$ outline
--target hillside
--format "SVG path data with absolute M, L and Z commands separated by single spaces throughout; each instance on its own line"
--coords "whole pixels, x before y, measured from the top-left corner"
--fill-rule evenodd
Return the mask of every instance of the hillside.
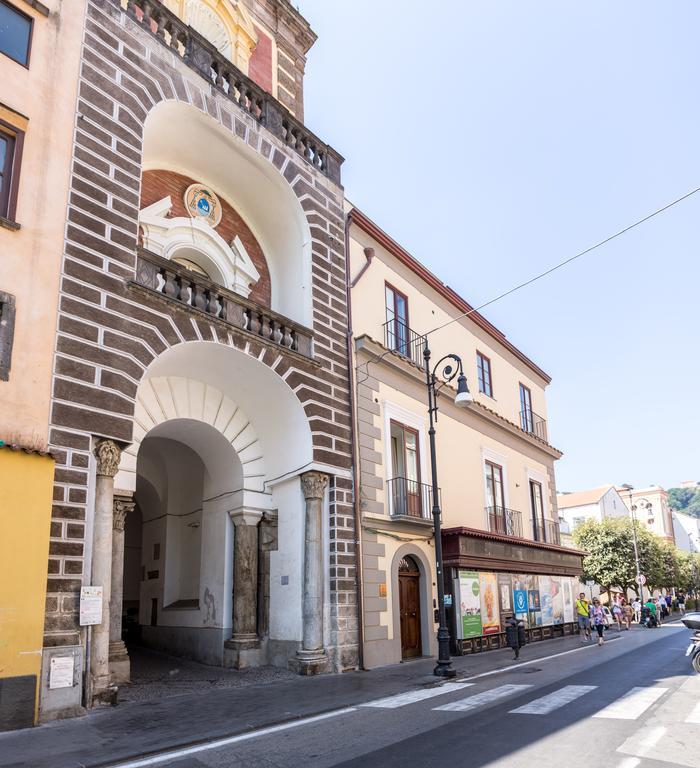
M 700 518 L 700 488 L 672 488 L 668 490 L 669 496 L 669 503 L 672 509 L 695 517 Z

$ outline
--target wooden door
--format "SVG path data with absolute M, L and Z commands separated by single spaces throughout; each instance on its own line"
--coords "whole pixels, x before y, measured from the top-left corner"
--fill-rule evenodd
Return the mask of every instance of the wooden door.
M 416 571 L 399 572 L 400 626 L 402 650 L 402 658 L 420 657 L 422 653 L 421 638 L 420 611 L 420 576 L 416 567 Z

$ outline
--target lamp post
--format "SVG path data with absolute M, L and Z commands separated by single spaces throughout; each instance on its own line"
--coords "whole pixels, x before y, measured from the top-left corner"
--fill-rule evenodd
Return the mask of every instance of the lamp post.
M 636 517 L 635 513 L 637 508 L 633 501 L 633 486 L 629 484 L 624 484 L 620 487 L 628 491 L 630 503 L 630 511 L 632 522 L 632 528 L 634 552 L 636 569 L 636 581 L 640 590 L 640 600 L 643 604 L 643 585 L 640 578 L 641 572 L 640 570 L 639 559 L 636 526 Z
M 434 675 L 441 677 L 455 677 L 456 671 L 451 667 L 450 654 L 450 634 L 447 626 L 444 599 L 444 587 L 441 530 L 441 514 L 439 498 L 435 436 L 435 423 L 437 419 L 437 399 L 439 388 L 457 378 L 457 392 L 454 403 L 457 407 L 466 408 L 473 400 L 468 388 L 460 357 L 454 354 L 449 354 L 441 358 L 431 370 L 430 360 L 431 354 L 426 336 L 423 354 L 425 366 L 428 395 L 429 429 L 433 501 L 432 510 L 434 528 L 439 627 L 437 635 L 438 645 L 438 661 L 434 669 Z

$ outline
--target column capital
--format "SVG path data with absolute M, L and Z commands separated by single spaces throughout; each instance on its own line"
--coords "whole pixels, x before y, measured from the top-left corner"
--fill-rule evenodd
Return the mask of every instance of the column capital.
M 263 516 L 263 512 L 255 510 L 246 510 L 248 509 L 237 508 L 237 509 L 228 511 L 234 526 L 244 525 L 249 526 L 257 526 Z
M 117 473 L 121 455 L 121 450 L 117 444 L 111 440 L 103 439 L 98 442 L 94 450 L 94 453 L 97 459 L 97 476 L 114 477 Z
M 126 517 L 128 513 L 133 512 L 136 503 L 131 499 L 123 497 L 115 497 L 113 505 L 113 529 L 120 532 L 124 531 Z
M 329 476 L 319 472 L 307 472 L 301 476 L 301 483 L 304 496 L 306 500 L 313 499 L 322 499 L 326 488 L 329 482 Z

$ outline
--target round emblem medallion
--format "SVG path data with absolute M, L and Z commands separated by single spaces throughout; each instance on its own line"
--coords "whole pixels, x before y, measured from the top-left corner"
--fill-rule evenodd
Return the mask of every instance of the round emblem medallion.
M 192 184 L 187 189 L 184 196 L 185 207 L 192 218 L 203 220 L 215 227 L 220 223 L 222 213 L 220 201 L 212 191 L 202 184 Z

